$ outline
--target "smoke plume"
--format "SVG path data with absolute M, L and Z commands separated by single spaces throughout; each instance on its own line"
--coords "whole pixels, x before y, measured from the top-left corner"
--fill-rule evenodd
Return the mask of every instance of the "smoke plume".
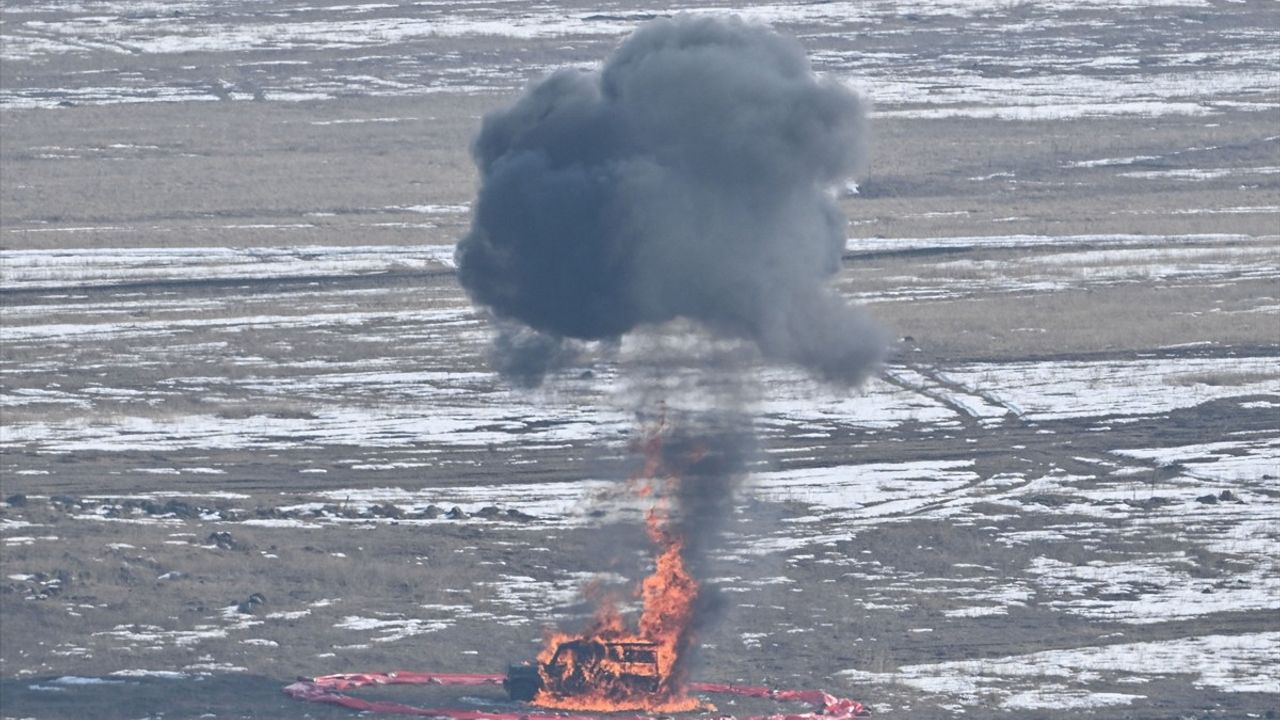
M 456 247 L 460 279 L 471 298 L 505 324 L 494 350 L 494 365 L 524 384 L 534 384 L 562 355 L 561 341 L 616 338 L 640 326 L 685 317 L 722 336 L 751 341 L 769 358 L 798 364 L 832 381 L 857 382 L 884 350 L 881 333 L 863 314 L 843 302 L 825 283 L 839 269 L 846 222 L 830 194 L 858 169 L 863 157 L 864 111 L 859 98 L 837 81 L 816 76 L 799 44 L 764 27 L 732 18 L 678 16 L 644 24 L 596 71 L 560 70 L 534 85 L 511 106 L 486 115 L 472 151 L 482 179 L 471 229 Z

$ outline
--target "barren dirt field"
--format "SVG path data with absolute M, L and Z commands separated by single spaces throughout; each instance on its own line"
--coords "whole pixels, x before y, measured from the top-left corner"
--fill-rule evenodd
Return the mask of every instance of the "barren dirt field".
M 694 679 L 823 689 L 867 703 L 878 718 L 1275 718 L 1280 709 L 1280 6 L 1268 0 L 837 3 L 745 5 L 738 10 L 799 38 L 819 71 L 840 76 L 873 100 L 870 167 L 840 202 L 851 223 L 838 287 L 899 337 L 885 366 L 859 391 L 839 390 L 681 326 L 653 328 L 589 352 L 534 391 L 507 386 L 485 362 L 491 329 L 455 280 L 452 244 L 466 231 L 477 180 L 467 150 L 481 117 L 553 67 L 597 63 L 640 21 L 700 6 L 697 2 L 551 6 L 526 2 L 378 3 L 87 0 L 73 4 L 20 0 L 4 3 L 0 58 L 0 318 L 0 718 L 344 718 L 355 712 L 288 700 L 280 689 L 296 677 L 368 670 L 499 672 L 539 650 L 546 627 L 576 627 L 592 610 L 578 592 L 589 580 L 636 581 L 652 561 L 637 506 L 616 490 L 638 463 L 632 442 L 664 405 L 671 421 L 695 423 L 708 399 L 731 397 L 759 440 L 725 540 L 702 579 L 724 598 L 724 618 L 702 634 Z M 507 707 L 502 690 L 404 688 L 362 696 L 475 709 Z

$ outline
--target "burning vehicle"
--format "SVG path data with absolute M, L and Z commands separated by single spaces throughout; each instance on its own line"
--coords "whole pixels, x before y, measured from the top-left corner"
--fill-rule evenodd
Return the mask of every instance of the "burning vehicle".
M 528 702 L 534 700 L 538 693 L 544 691 L 557 696 L 578 696 L 591 693 L 595 683 L 602 680 L 610 686 L 621 688 L 627 695 L 653 695 L 661 687 L 661 673 L 658 663 L 657 644 L 652 642 L 613 642 L 595 639 L 580 638 L 560 643 L 555 649 L 550 660 L 544 665 L 521 664 L 511 665 L 503 684 L 512 700 Z
M 664 451 L 665 419 L 638 444 L 644 455 L 644 464 L 628 483 L 629 490 L 652 503 L 645 516 L 645 531 L 657 550 L 652 571 L 640 582 L 634 593 L 642 602 L 642 611 L 633 626 L 611 598 L 603 597 L 587 627 L 577 635 L 553 630 L 535 662 L 511 665 L 503 682 L 509 698 L 556 710 L 677 712 L 710 709 L 709 705 L 688 694 L 688 660 L 694 641 L 699 584 L 686 565 L 686 538 L 669 505 L 679 492 L 689 457 Z

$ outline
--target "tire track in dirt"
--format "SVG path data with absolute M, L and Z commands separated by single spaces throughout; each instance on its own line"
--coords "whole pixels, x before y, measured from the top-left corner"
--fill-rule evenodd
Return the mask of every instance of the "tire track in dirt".
M 903 363 L 906 373 L 888 368 L 880 373 L 880 378 L 886 382 L 909 392 L 919 394 L 943 405 L 953 412 L 962 426 L 964 435 L 977 436 L 990 435 L 994 429 L 1009 426 L 1008 415 L 1012 415 L 1020 426 L 1034 426 L 1024 418 L 1021 411 L 1001 403 L 988 394 L 974 392 L 955 383 L 943 380 L 935 367 L 914 363 Z M 891 514 L 884 517 L 907 517 L 927 515 L 966 496 L 971 496 L 977 499 L 999 493 L 1003 494 L 1026 487 L 1034 481 L 1034 473 L 1024 473 L 1020 482 L 983 489 L 997 473 L 992 468 L 984 469 L 978 461 L 979 456 L 991 452 L 984 449 L 983 453 L 973 453 L 977 477 L 974 481 L 943 492 L 938 500 L 902 513 Z M 971 405 L 958 401 L 952 393 L 976 396 L 990 405 L 1005 409 L 1007 413 L 994 428 L 982 422 L 984 416 Z M 923 380 L 913 382 L 909 375 L 913 373 Z M 1048 465 L 1048 461 L 1042 460 L 1035 465 Z M 1028 462 L 1030 458 L 1020 457 Z

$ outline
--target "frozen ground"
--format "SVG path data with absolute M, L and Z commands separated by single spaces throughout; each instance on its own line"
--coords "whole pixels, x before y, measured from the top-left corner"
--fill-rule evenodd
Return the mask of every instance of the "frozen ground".
M 873 164 L 843 203 L 852 223 L 839 287 L 902 337 L 882 371 L 857 393 L 833 389 L 677 326 L 590 350 L 538 392 L 506 388 L 484 366 L 487 329 L 454 280 L 451 242 L 466 228 L 473 183 L 465 147 L 480 114 L 548 67 L 595 62 L 634 22 L 687 5 L 550 6 L 513 2 L 358 4 L 195 2 L 5 3 L 0 68 L 0 208 L 0 483 L 0 717 L 350 717 L 286 702 L 278 688 L 296 675 L 393 668 L 495 672 L 532 654 L 547 623 L 573 623 L 590 611 L 577 594 L 593 578 L 618 585 L 646 570 L 638 508 L 616 483 L 636 463 L 629 443 L 661 398 L 673 418 L 693 420 L 727 399 L 753 423 L 761 445 L 708 578 L 726 601 L 724 621 L 704 633 L 699 678 L 831 688 L 868 702 L 882 718 L 1245 718 L 1280 712 L 1280 625 L 1280 111 L 1274 62 L 1280 13 L 1273 2 L 937 2 L 776 4 L 743 8 L 799 36 L 821 68 L 865 89 L 877 101 Z M 447 701 L 482 706 L 499 698 L 451 695 Z
M 61 103 L 216 101 L 221 98 L 302 101 L 349 96 L 411 96 L 512 91 L 553 67 L 590 64 L 600 52 L 646 18 L 679 12 L 724 12 L 723 3 L 661 2 L 543 5 L 504 2 L 284 3 L 262 8 L 224 0 L 195 0 L 177 3 L 99 1 L 78 3 L 20 2 L 7 5 L 2 59 L 30 72 L 12 71 L 0 100 L 11 107 L 54 107 Z M 871 96 L 883 117 L 1055 119 L 1102 115 L 1212 115 L 1227 108 L 1259 111 L 1276 108 L 1272 8 L 1264 1 L 1222 3 L 1206 0 L 1122 3 L 1081 0 L 1016 4 L 1001 0 L 914 0 L 907 2 L 744 3 L 732 8 L 745 17 L 790 28 L 808 44 L 819 69 L 844 77 Z M 1160 9 L 1135 34 L 1132 19 L 1150 5 Z M 47 72 L 55 67 L 65 75 L 52 87 Z

